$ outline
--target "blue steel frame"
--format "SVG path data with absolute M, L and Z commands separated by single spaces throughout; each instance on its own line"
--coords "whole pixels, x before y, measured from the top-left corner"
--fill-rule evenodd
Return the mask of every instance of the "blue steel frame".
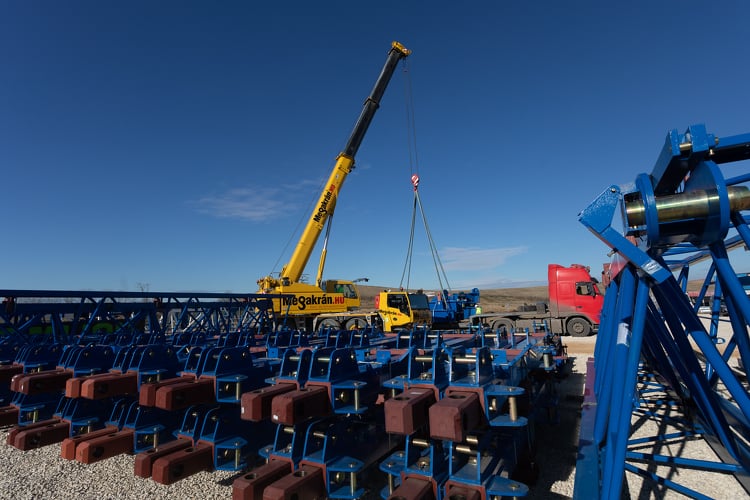
M 671 130 L 651 174 L 638 175 L 633 192 L 624 192 L 617 186 L 611 186 L 579 215 L 579 220 L 614 251 L 613 278 L 607 292 L 593 360 L 588 363 L 585 400 L 583 406 L 574 498 L 620 498 L 626 470 L 693 498 L 710 498 L 704 493 L 678 483 L 672 476 L 662 477 L 655 473 L 656 464 L 732 475 L 750 492 L 750 396 L 746 379 L 729 366 L 730 356 L 737 354 L 746 368 L 750 363 L 750 300 L 741 286 L 729 257 L 732 249 L 750 245 L 750 229 L 740 211 L 730 211 L 729 187 L 750 182 L 750 173 L 726 179 L 718 165 L 750 159 L 750 134 L 718 139 L 699 125 L 693 125 L 683 134 Z M 718 462 L 642 452 L 644 445 L 703 437 L 719 458 Z M 681 220 L 660 220 L 656 202 L 662 197 L 696 192 L 708 192 L 705 214 L 684 213 Z M 714 298 L 707 328 L 685 292 L 691 264 L 707 260 L 708 270 L 699 298 L 714 284 Z M 659 429 L 672 428 L 676 431 L 633 439 L 633 422 L 640 418 L 661 419 Z M 627 206 L 635 200 L 642 202 L 645 224 L 630 224 Z M 731 333 L 727 340 L 718 336 L 721 301 L 725 301 Z
M 140 338 L 138 343 L 156 343 L 178 335 L 201 334 L 207 337 L 234 334 L 245 336 L 273 330 L 276 320 L 270 300 L 278 295 L 214 293 L 69 291 L 21 290 L 0 290 L 4 305 L 0 310 L 0 340 L 10 340 L 33 343 L 40 340 L 68 343 L 74 338 L 78 340 L 93 336 L 97 341 L 104 333 L 125 336 L 147 334 L 150 338 Z

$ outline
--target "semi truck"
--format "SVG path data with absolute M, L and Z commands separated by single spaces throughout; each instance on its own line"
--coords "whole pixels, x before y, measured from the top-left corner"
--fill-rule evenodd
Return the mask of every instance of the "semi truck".
M 496 313 L 490 312 L 473 315 L 470 320 L 472 326 L 487 326 L 493 329 L 504 328 L 509 332 L 513 329 L 518 330 L 526 328 L 533 329 L 545 326 L 552 334 L 568 335 L 584 337 L 598 332 L 601 311 L 603 304 L 603 296 L 598 286 L 598 281 L 590 275 L 590 268 L 576 263 L 568 267 L 556 264 L 548 264 L 548 288 L 549 298 L 548 302 L 541 302 L 531 306 L 523 307 L 518 311 Z
M 360 311 L 361 301 L 356 284 L 352 281 L 330 279 L 323 281 L 323 273 L 332 218 L 343 183 L 355 167 L 355 156 L 379 105 L 382 97 L 399 61 L 407 57 L 411 52 L 398 42 L 393 42 L 384 66 L 342 151 L 337 157 L 333 168 L 292 254 L 291 258 L 278 275 L 268 275 L 258 280 L 259 293 L 275 295 L 272 299 L 274 312 L 285 319 L 287 325 L 306 330 L 316 330 L 322 326 L 351 329 L 369 325 L 381 326 L 385 332 L 421 324 L 429 326 L 430 319 L 427 295 L 400 291 L 385 291 L 379 294 L 375 311 Z M 315 283 L 306 283 L 303 278 L 303 272 L 325 227 L 325 233 Z

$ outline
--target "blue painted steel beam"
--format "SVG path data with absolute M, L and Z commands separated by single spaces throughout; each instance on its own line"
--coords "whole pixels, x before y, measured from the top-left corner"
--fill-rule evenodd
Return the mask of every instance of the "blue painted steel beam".
M 674 466 L 729 472 L 750 492 L 750 446 L 740 436 L 747 436 L 750 428 L 750 397 L 746 384 L 739 380 L 727 361 L 735 353 L 747 367 L 750 362 L 750 300 L 738 280 L 729 257 L 730 250 L 750 246 L 750 229 L 741 211 L 745 202 L 730 204 L 730 187 L 750 181 L 750 174 L 736 174 L 726 181 L 719 165 L 750 159 L 750 134 L 718 139 L 700 124 L 691 126 L 683 133 L 669 132 L 651 173 L 639 175 L 629 192 L 611 185 L 579 215 L 579 220 L 614 251 L 613 280 L 607 290 L 594 361 L 595 376 L 587 379 L 587 390 L 591 383 L 595 399 L 584 404 L 574 498 L 617 498 L 621 493 L 625 471 L 646 477 L 667 488 L 701 499 L 703 494 L 628 463 L 651 455 L 658 462 L 658 454 L 645 455 L 631 447 L 661 442 L 662 435 L 628 441 L 632 421 L 637 417 L 661 418 L 660 413 L 642 405 L 656 405 L 685 413 L 683 423 L 669 415 L 662 423 L 684 429 L 670 434 L 703 435 L 720 457 L 720 464 L 677 458 L 668 462 Z M 706 298 L 713 287 L 711 311 L 707 326 L 698 315 L 699 303 L 692 305 L 686 293 L 690 266 L 702 261 L 710 262 L 698 299 Z M 658 206 L 683 203 L 685 210 L 662 218 Z M 720 321 L 732 326 L 726 339 L 719 338 Z M 728 320 L 719 317 L 722 301 L 726 304 Z M 685 195 L 707 193 L 700 201 Z M 726 341 L 724 353 L 717 348 L 718 343 Z M 628 219 L 638 213 L 638 226 Z

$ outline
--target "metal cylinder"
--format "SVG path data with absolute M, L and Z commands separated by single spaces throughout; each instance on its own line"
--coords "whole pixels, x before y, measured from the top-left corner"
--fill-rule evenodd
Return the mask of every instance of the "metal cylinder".
M 454 360 L 457 364 L 475 364 L 477 359 L 475 355 L 466 355 L 468 356 L 459 357 L 455 357 Z
M 428 440 L 419 438 L 415 438 L 411 440 L 411 443 L 415 446 L 422 448 L 427 448 L 430 446 Z
M 455 450 L 460 453 L 465 454 L 471 455 L 475 455 L 477 454 L 477 450 L 471 448 L 470 446 L 462 444 L 459 444 L 454 447 Z
M 509 411 L 510 419 L 511 421 L 515 421 L 518 419 L 517 400 L 515 396 L 509 396 L 508 400 L 509 404 Z
M 429 363 L 431 363 L 433 358 L 430 356 L 415 356 L 415 358 L 414 358 L 416 362 Z
M 350 474 L 350 491 L 352 495 L 355 495 L 357 488 L 357 476 L 356 472 L 352 471 Z
M 655 202 L 657 215 L 660 223 L 670 222 L 688 219 L 698 219 L 708 217 L 711 213 L 711 206 L 717 204 L 719 197 L 716 190 L 701 190 L 682 194 L 668 195 L 657 197 Z M 727 193 L 731 212 L 743 210 L 750 209 L 750 189 L 744 186 L 728 186 Z M 633 227 L 646 224 L 646 208 L 644 202 L 640 199 L 626 201 L 625 208 L 628 225 Z

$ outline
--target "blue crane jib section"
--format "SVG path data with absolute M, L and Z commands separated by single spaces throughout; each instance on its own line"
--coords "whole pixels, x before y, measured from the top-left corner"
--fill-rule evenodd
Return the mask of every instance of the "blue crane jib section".
M 580 222 L 612 249 L 611 282 L 607 289 L 595 354 L 588 364 L 576 474 L 574 498 L 619 498 L 627 472 L 691 497 L 707 498 L 716 493 L 679 482 L 679 476 L 689 469 L 712 473 L 733 475 L 740 490 L 750 490 L 750 447 L 746 439 L 750 431 L 750 396 L 744 369 L 750 361 L 750 301 L 734 267 L 743 263 L 735 249 L 750 247 L 750 232 L 743 212 L 750 209 L 750 172 L 742 161 L 750 158 L 750 134 L 722 138 L 709 133 L 701 124 L 690 126 L 683 134 L 671 130 L 650 174 L 639 174 L 629 189 L 611 185 L 579 215 Z M 681 457 L 667 457 L 659 452 L 668 440 L 695 440 L 700 438 L 719 457 L 719 462 Z M 660 423 L 653 435 L 634 437 L 636 419 L 646 416 Z M 655 473 L 648 463 L 670 464 L 667 473 Z M 691 282 L 700 284 L 700 292 L 691 289 Z

